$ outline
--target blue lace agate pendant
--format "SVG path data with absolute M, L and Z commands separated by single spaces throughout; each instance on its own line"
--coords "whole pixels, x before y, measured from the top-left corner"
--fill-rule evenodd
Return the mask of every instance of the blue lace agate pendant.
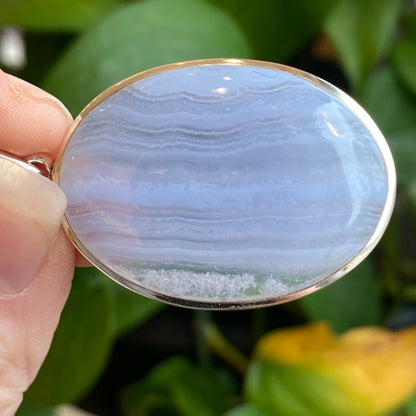
M 70 238 L 89 261 L 114 280 L 140 294 L 172 304 L 189 307 L 219 309 L 258 307 L 288 301 L 310 293 L 335 281 L 361 262 L 379 241 L 392 213 L 396 183 L 393 159 L 383 136 L 366 112 L 346 94 L 321 79 L 301 71 L 277 64 L 249 60 L 215 59 L 179 63 L 155 68 L 133 76 L 110 88 L 89 104 L 75 121 L 66 149 L 53 168 L 53 177 L 69 199 L 64 225 Z

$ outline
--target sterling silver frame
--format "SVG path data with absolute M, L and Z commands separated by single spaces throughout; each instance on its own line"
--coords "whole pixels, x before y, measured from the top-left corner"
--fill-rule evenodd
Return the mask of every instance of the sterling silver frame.
M 314 292 L 336 281 L 354 268 L 368 256 L 380 240 L 387 226 L 393 211 L 396 191 L 396 176 L 394 162 L 388 144 L 376 124 L 360 105 L 340 89 L 317 77 L 308 73 L 285 65 L 248 59 L 203 59 L 170 64 L 146 70 L 123 80 L 107 89 L 88 104 L 75 120 L 67 136 L 67 142 L 69 142 L 74 131 L 87 114 L 109 97 L 121 89 L 139 80 L 164 72 L 186 67 L 212 65 L 236 65 L 251 66 L 276 70 L 294 75 L 307 81 L 317 86 L 343 102 L 365 124 L 377 143 L 384 158 L 388 183 L 388 191 L 385 205 L 374 233 L 355 257 L 336 271 L 317 283 L 303 289 L 282 295 L 245 301 L 217 301 L 199 298 L 183 298 L 171 296 L 157 292 L 142 286 L 136 282 L 119 275 L 93 256 L 79 240 L 69 224 L 65 215 L 63 225 L 67 234 L 75 246 L 92 264 L 109 277 L 128 289 L 152 299 L 158 300 L 173 305 L 197 309 L 225 310 L 246 309 L 268 306 L 291 301 Z M 59 157 L 52 168 L 51 177 L 53 181 L 59 185 L 59 178 L 65 149 Z

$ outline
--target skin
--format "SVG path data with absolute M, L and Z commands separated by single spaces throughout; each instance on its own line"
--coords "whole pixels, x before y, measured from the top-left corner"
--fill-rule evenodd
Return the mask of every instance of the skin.
M 53 228 L 47 223 L 49 217 L 28 207 L 16 208 L 1 201 L 4 195 L 14 201 L 21 201 L 25 180 L 15 182 L 13 189 L 0 195 L 0 254 L 0 294 L 0 415 L 13 415 L 21 402 L 23 393 L 33 381 L 47 353 L 62 310 L 69 293 L 75 264 L 86 263 L 79 259 L 73 247 L 60 226 L 58 215 Z M 65 144 L 66 133 L 72 121 L 70 114 L 58 100 L 34 86 L 0 71 L 0 149 L 21 157 L 33 155 L 42 155 L 51 165 Z M 54 184 L 44 181 L 42 186 L 38 187 L 36 197 L 48 201 L 57 214 L 63 211 L 65 202 L 56 208 L 54 196 L 61 192 Z M 39 261 L 18 263 L 13 257 L 13 253 L 21 253 L 29 259 L 37 257 Z M 8 274 L 11 269 L 23 279 L 17 282 Z M 27 175 L 26 169 L 21 168 L 16 175 Z M 4 174 L 0 179 L 0 189 L 4 178 Z M 12 257 L 4 255 L 8 252 L 12 253 Z M 66 201 L 63 195 L 60 201 Z

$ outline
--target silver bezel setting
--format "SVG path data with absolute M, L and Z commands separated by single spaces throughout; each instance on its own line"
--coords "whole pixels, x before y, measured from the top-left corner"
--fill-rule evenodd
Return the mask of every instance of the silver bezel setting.
M 198 298 L 182 298 L 168 295 L 151 290 L 116 273 L 91 254 L 74 233 L 65 215 L 63 222 L 64 229 L 75 246 L 91 263 L 106 275 L 128 289 L 152 299 L 158 300 L 173 305 L 197 309 L 225 310 L 246 309 L 274 305 L 294 300 L 314 292 L 334 282 L 346 274 L 364 260 L 379 242 L 388 224 L 393 211 L 396 191 L 396 176 L 394 162 L 388 144 L 376 124 L 362 107 L 354 100 L 338 88 L 319 78 L 306 72 L 287 66 L 274 63 L 245 59 L 203 59 L 170 64 L 150 69 L 137 74 L 123 80 L 104 91 L 86 106 L 75 120 L 67 136 L 67 142 L 69 142 L 73 133 L 87 114 L 109 97 L 123 88 L 142 79 L 161 73 L 176 69 L 194 66 L 217 65 L 243 65 L 271 69 L 291 74 L 303 79 L 327 92 L 341 101 L 365 124 L 375 140 L 383 156 L 387 173 L 388 191 L 384 207 L 375 231 L 355 257 L 336 271 L 318 282 L 308 287 L 286 294 L 244 301 L 228 301 L 220 302 L 208 299 Z M 65 149 L 54 164 L 51 174 L 52 180 L 59 185 L 61 168 Z

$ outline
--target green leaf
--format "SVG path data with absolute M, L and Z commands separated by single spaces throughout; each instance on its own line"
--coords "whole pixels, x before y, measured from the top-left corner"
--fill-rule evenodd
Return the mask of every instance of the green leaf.
M 389 49 L 393 37 L 393 33 L 398 21 L 402 7 L 402 1 L 394 0 L 339 0 L 329 16 L 325 26 L 325 30 L 338 55 L 344 70 L 354 90 L 358 90 L 374 65 Z
M 23 400 L 23 401 L 16 414 L 16 416 L 56 416 L 56 413 L 54 408 L 39 408 L 33 405 L 27 400 Z
M 112 345 L 113 323 L 110 297 L 106 288 L 93 274 L 89 275 L 88 270 L 78 269 L 74 278 L 73 285 L 68 301 L 64 309 L 48 355 L 36 379 L 26 394 L 27 400 L 36 405 L 46 407 L 77 400 L 90 389 L 106 365 Z
M 109 291 L 113 305 L 113 312 L 115 320 L 115 337 L 119 337 L 134 327 L 143 323 L 162 310 L 166 305 L 162 303 L 148 299 L 123 287 L 105 276 L 96 269 L 93 271 L 101 276 L 100 277 L 106 285 Z
M 402 20 L 402 24 L 403 32 L 406 36 L 413 38 L 413 39 L 416 38 L 416 11 L 414 7 L 413 8 L 411 12 L 406 14 Z
M 263 361 L 253 361 L 246 376 L 246 396 L 249 403 L 267 414 L 281 416 L 365 416 L 353 409 L 347 398 L 338 392 L 337 387 L 333 382 L 321 375 L 309 370 L 292 366 Z
M 250 405 L 244 405 L 237 408 L 233 409 L 222 416 L 269 416 L 264 413 L 260 411 L 256 408 Z M 274 415 L 277 416 L 279 415 Z
M 397 43 L 394 48 L 392 52 L 392 57 L 394 66 L 398 73 L 409 88 L 416 94 L 416 36 L 404 38 Z
M 69 32 L 82 30 L 87 27 L 92 25 L 110 11 L 120 4 L 122 0 L 73 0 L 69 1 L 55 0 L 2 0 L 1 4 L 0 25 L 14 25 L 19 26 L 26 30 L 37 31 Z
M 392 60 L 395 69 L 410 90 L 416 93 L 416 77 L 415 73 L 416 57 L 416 12 L 414 9 L 412 14 L 407 15 L 403 21 L 402 30 L 402 37 L 395 45 L 392 51 Z
M 97 26 L 83 35 L 63 57 L 51 73 L 43 87 L 61 99 L 73 114 L 77 114 L 87 103 L 106 88 L 126 77 L 146 69 L 164 64 L 193 59 L 220 57 L 248 57 L 252 56 L 248 43 L 240 29 L 228 14 L 216 7 L 201 0 L 143 0 L 137 3 L 128 4 L 104 20 Z
M 411 203 L 411 207 L 413 208 L 413 215 L 415 215 L 416 211 L 416 179 L 415 181 L 409 184 L 406 190 L 407 191 L 407 195 Z
M 317 321 L 324 320 L 330 322 L 330 325 L 338 332 L 342 332 L 352 327 L 366 325 L 380 324 L 382 317 L 382 294 L 380 284 L 377 279 L 373 268 L 370 259 L 367 259 L 356 268 L 338 281 L 329 286 L 312 294 L 298 300 L 298 305 L 310 321 Z
M 323 21 L 333 4 L 333 0 L 316 0 L 312 2 L 308 0 L 257 0 L 254 7 L 252 0 L 211 0 L 230 12 L 238 21 L 247 34 L 254 48 L 258 59 L 282 62 L 287 61 L 297 53 L 307 44 L 320 27 Z
M 380 128 L 385 136 L 392 151 L 395 160 L 398 177 L 398 183 L 403 185 L 413 182 L 416 176 L 416 97 L 403 87 L 391 69 L 386 68 L 371 76 L 364 86 L 362 96 L 360 101 L 373 118 Z
M 406 403 L 398 409 L 395 409 L 395 410 L 384 415 L 382 416 L 416 416 L 416 394 L 414 393 Z
M 229 391 L 220 380 L 213 375 L 195 366 L 184 357 L 173 357 L 156 366 L 144 379 L 127 387 L 123 392 L 122 401 L 123 411 L 127 416 L 139 414 L 143 416 L 157 415 L 204 416 L 217 416 L 227 410 L 228 404 Z
M 406 416 L 416 416 L 416 394 L 413 394 L 412 396 L 403 407 L 404 408 L 406 412 L 403 414 Z
M 394 411 L 383 415 L 384 416 L 411 416 L 411 413 L 410 415 L 406 413 L 403 409 L 399 409 Z

